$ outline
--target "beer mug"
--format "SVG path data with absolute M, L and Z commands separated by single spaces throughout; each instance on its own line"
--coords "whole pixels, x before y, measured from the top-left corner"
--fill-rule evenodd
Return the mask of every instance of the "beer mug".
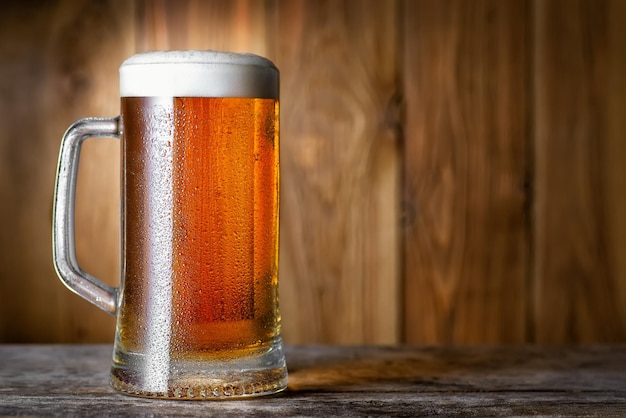
M 110 382 L 114 388 L 133 395 L 158 398 L 207 399 L 255 396 L 279 392 L 287 386 L 287 373 L 281 336 L 278 300 L 279 94 L 279 72 L 269 60 L 255 55 L 208 51 L 163 51 L 138 54 L 126 60 L 120 67 L 121 113 L 116 119 L 90 118 L 78 121 L 66 131 L 61 146 L 54 200 L 53 229 L 54 264 L 60 278 L 68 288 L 117 318 Z M 81 144 L 88 137 L 112 137 L 121 138 L 121 275 L 119 287 L 110 287 L 82 270 L 76 260 L 74 238 L 74 195 Z

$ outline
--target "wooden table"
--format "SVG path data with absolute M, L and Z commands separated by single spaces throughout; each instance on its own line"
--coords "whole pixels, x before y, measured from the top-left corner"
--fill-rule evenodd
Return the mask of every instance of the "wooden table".
M 312 346 L 286 348 L 290 376 L 289 389 L 280 395 L 241 401 L 172 401 L 135 398 L 114 392 L 108 385 L 108 372 L 112 347 L 107 345 L 41 346 L 0 345 L 0 415 L 91 416 L 195 416 L 228 415 L 234 417 L 250 415 L 277 416 L 421 416 L 426 415 L 463 416 L 558 415 L 573 416 L 626 416 L 626 346 L 549 348 L 525 347 L 489 348 L 362 347 Z

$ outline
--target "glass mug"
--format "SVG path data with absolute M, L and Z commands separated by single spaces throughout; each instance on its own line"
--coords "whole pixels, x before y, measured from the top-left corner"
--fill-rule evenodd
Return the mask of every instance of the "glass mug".
M 115 119 L 83 119 L 70 126 L 62 140 L 55 192 L 53 222 L 54 265 L 60 278 L 68 288 L 117 318 L 111 377 L 113 388 L 133 395 L 162 398 L 203 399 L 257 396 L 279 392 L 287 386 L 287 373 L 280 331 L 278 302 L 279 72 L 269 60 L 254 55 L 209 51 L 161 51 L 138 54 L 126 60 L 120 68 L 121 115 Z M 89 137 L 117 137 L 121 139 L 121 275 L 119 287 L 111 287 L 81 270 L 76 259 L 74 239 L 74 208 L 75 186 L 81 143 Z

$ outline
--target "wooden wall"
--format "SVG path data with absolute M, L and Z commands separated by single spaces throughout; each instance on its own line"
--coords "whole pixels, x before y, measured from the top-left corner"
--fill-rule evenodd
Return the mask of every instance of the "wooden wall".
M 619 0 L 242 0 L 226 1 L 176 0 L 59 0 L 44 2 L 5 1 L 0 19 L 0 238 L 0 342 L 111 342 L 114 330 L 114 319 L 66 290 L 56 278 L 52 264 L 50 239 L 52 192 L 60 137 L 71 122 L 86 116 L 113 116 L 119 112 L 117 67 L 125 57 L 147 49 L 220 49 L 254 52 L 271 58 L 281 70 L 281 306 L 287 343 L 387 343 L 452 344 L 625 342 L 626 334 L 626 2 Z M 118 281 L 119 146 L 115 140 L 91 140 L 84 146 L 77 197 L 77 240 L 79 260 L 84 269 L 113 285 Z

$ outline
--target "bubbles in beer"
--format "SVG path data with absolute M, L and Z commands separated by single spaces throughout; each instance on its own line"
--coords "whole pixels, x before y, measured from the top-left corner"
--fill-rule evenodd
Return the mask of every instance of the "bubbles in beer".
M 163 380 L 168 367 L 165 360 L 176 356 L 206 358 L 231 355 L 238 350 L 256 350 L 270 343 L 278 335 L 277 272 L 278 151 L 273 141 L 265 137 L 268 132 L 275 134 L 276 114 L 275 99 L 211 99 L 205 98 L 173 99 L 125 98 L 123 102 L 127 134 L 123 144 L 127 148 L 125 200 L 126 281 L 120 320 L 126 327 L 121 333 L 121 346 L 136 352 L 151 352 L 153 381 Z M 196 118 L 213 121 L 205 125 L 194 122 Z

